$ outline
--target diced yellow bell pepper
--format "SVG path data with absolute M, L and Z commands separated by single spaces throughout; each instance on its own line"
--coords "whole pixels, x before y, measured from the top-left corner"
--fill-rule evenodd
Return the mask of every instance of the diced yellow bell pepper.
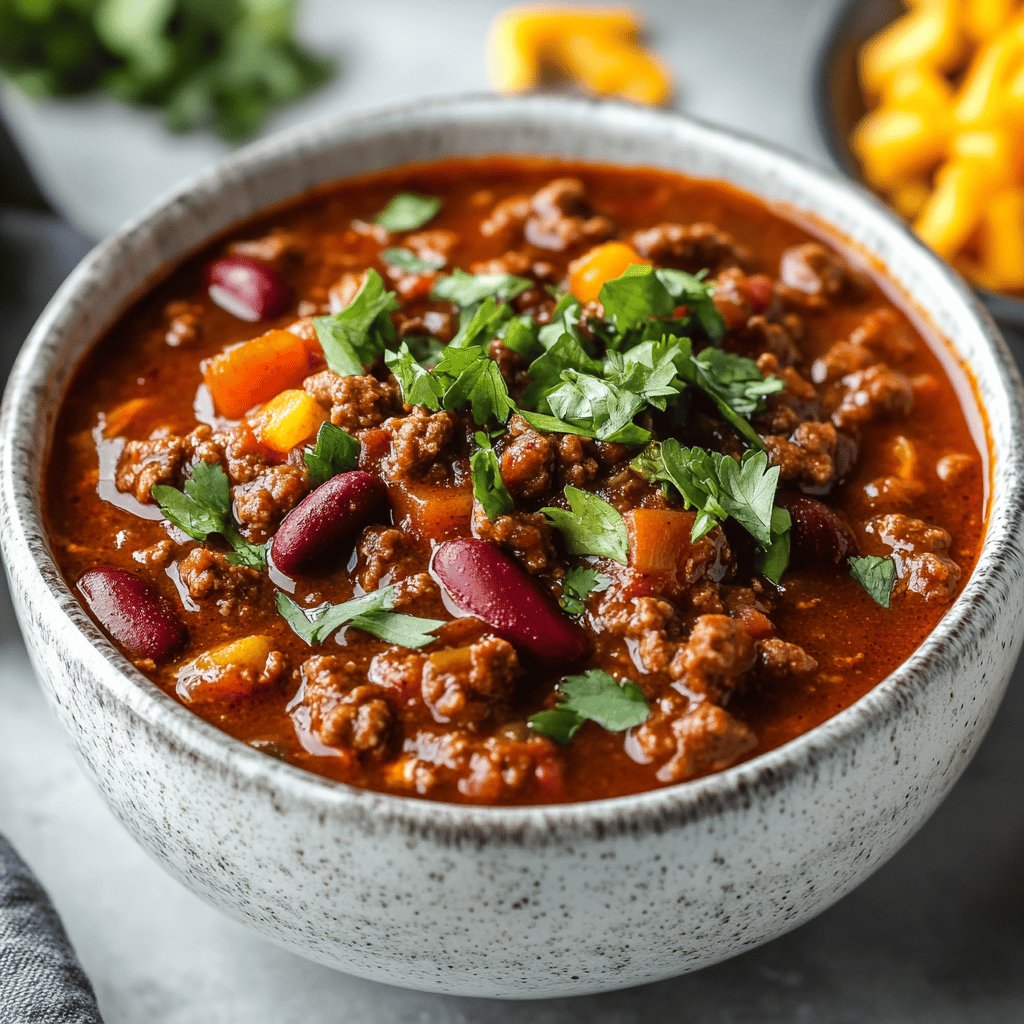
M 909 13 L 898 19 L 864 45 L 860 53 L 859 69 L 863 87 L 868 95 L 875 96 L 881 93 L 886 82 L 899 70 L 906 67 L 923 66 L 943 71 L 952 69 L 960 58 L 963 40 L 957 0 L 936 0 L 932 3 L 918 5 Z
M 185 703 L 223 703 L 246 697 L 267 680 L 265 670 L 274 646 L 269 637 L 257 634 L 238 639 L 204 652 L 180 670 L 175 691 Z
M 991 197 L 987 203 L 978 234 L 978 261 L 986 278 L 996 289 L 1019 290 L 1024 289 L 1024 189 L 1017 188 L 1003 191 Z
M 265 635 L 255 634 L 235 640 L 205 652 L 197 657 L 193 664 L 198 671 L 220 668 L 238 667 L 258 672 L 262 670 L 270 654 L 274 649 L 272 641 Z
M 595 246 L 571 263 L 569 269 L 570 291 L 581 302 L 585 303 L 597 300 L 604 283 L 622 275 L 631 265 L 648 264 L 649 261 L 640 256 L 631 246 L 621 242 L 608 242 Z
M 915 230 L 922 240 L 945 258 L 950 258 L 966 243 L 978 225 L 988 197 L 989 181 L 984 167 L 975 161 L 963 160 L 945 164 L 936 176 L 934 191 L 914 223 Z
M 285 454 L 312 437 L 328 417 L 323 407 L 305 392 L 297 389 L 290 389 L 280 393 L 263 406 L 255 416 L 251 424 L 254 432 L 261 443 L 280 454 Z
M 883 108 L 866 115 L 857 126 L 851 139 L 852 148 L 860 161 L 868 181 L 879 189 L 887 190 L 934 167 L 944 156 L 948 137 L 945 118 L 909 111 Z

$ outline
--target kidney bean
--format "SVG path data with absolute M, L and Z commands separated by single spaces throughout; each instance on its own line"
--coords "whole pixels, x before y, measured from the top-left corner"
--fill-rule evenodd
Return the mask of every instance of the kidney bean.
M 432 560 L 432 571 L 459 609 L 482 620 L 499 636 L 541 660 L 563 662 L 580 660 L 588 653 L 589 645 L 586 635 L 580 627 L 561 613 L 550 597 L 510 558 L 496 546 L 486 541 L 466 538 L 447 541 L 438 546 Z
M 268 265 L 252 258 L 243 256 L 231 256 L 212 261 L 206 268 L 205 281 L 211 299 L 223 309 L 242 320 L 256 322 L 276 317 L 286 310 L 291 300 L 290 289 L 280 273 Z
M 794 560 L 806 564 L 818 564 L 839 565 L 849 556 L 856 553 L 856 543 L 852 531 L 840 515 L 818 500 L 804 496 L 780 496 L 776 499 L 779 504 L 788 509 L 792 518 L 792 553 Z
M 99 566 L 83 574 L 78 581 L 78 587 L 92 613 L 107 633 L 129 654 L 159 662 L 171 656 L 186 641 L 186 630 L 176 611 L 148 581 L 133 572 L 110 566 Z
M 323 559 L 337 560 L 343 553 L 348 555 L 358 535 L 367 524 L 382 519 L 388 506 L 388 494 L 385 485 L 377 478 L 358 469 L 334 476 L 311 492 L 284 518 L 271 544 L 271 556 L 276 567 L 290 576 L 302 571 Z

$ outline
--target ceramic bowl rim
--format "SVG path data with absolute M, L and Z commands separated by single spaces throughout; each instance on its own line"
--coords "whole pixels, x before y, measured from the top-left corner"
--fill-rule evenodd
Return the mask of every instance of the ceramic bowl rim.
M 795 739 L 743 763 L 702 778 L 630 796 L 564 804 L 502 807 L 449 803 L 359 789 L 271 758 L 225 734 L 167 695 L 130 664 L 89 619 L 56 568 L 41 521 L 29 454 L 14 443 L 16 426 L 34 424 L 39 416 L 33 394 L 47 367 L 60 359 L 66 340 L 49 352 L 46 340 L 55 321 L 80 290 L 88 291 L 90 273 L 121 247 L 143 242 L 150 226 L 194 193 L 224 194 L 232 185 L 231 170 L 246 166 L 265 175 L 296 146 L 332 144 L 378 118 L 407 119 L 413 128 L 423 128 L 422 118 L 441 120 L 494 103 L 524 124 L 567 107 L 574 116 L 613 117 L 623 133 L 639 133 L 647 126 L 676 126 L 693 144 L 714 149 L 729 147 L 836 198 L 855 203 L 883 235 L 897 236 L 945 279 L 960 318 L 970 317 L 994 360 L 993 391 L 1005 403 L 1010 429 L 1021 437 L 1024 420 L 1019 373 L 996 325 L 969 287 L 911 235 L 907 227 L 866 190 L 831 170 L 812 166 L 774 145 L 676 113 L 647 110 L 626 104 L 561 97 L 499 97 L 492 94 L 467 94 L 379 107 L 360 114 L 322 119 L 282 132 L 244 148 L 178 186 L 93 249 L 59 289 L 31 331 L 12 370 L 0 419 L 0 508 L 10 517 L 3 538 L 8 571 L 24 589 L 33 611 L 61 617 L 61 640 L 114 698 L 193 757 L 208 759 L 252 785 L 269 788 L 278 798 L 386 823 L 417 833 L 454 833 L 479 845 L 644 830 L 685 824 L 765 797 L 872 728 L 898 715 L 912 690 L 925 688 L 936 655 L 943 649 L 965 653 L 986 622 L 984 589 L 1012 575 L 1018 564 L 1010 549 L 1024 499 L 1024 455 L 991 451 L 993 470 L 986 531 L 981 553 L 964 590 L 919 649 L 856 703 Z M 46 557 L 33 557 L 30 541 L 36 541 Z

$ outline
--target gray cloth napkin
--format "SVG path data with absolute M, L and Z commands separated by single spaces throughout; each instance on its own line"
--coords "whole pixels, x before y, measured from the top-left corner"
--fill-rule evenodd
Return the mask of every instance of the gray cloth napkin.
M 29 869 L 6 840 L 0 835 L 0 1024 L 102 1024 L 93 990 L 79 963 L 57 914 L 44 891 Z

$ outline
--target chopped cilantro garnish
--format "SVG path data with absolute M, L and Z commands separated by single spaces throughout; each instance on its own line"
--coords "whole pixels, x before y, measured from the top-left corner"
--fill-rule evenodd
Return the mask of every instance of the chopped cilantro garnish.
M 510 274 L 496 274 L 474 275 L 460 269 L 455 269 L 451 275 L 440 278 L 433 287 L 431 297 L 436 300 L 446 300 L 461 307 L 473 306 L 487 298 L 493 298 L 508 301 L 535 285 L 531 280 Z
M 586 611 L 586 601 L 590 594 L 602 592 L 608 589 L 612 581 L 611 577 L 589 567 L 576 567 L 569 570 L 564 577 L 562 593 L 558 603 L 568 614 L 581 615 Z
M 698 511 L 692 530 L 692 539 L 696 541 L 724 519 L 732 517 L 766 549 L 771 546 L 774 500 L 779 474 L 778 467 L 769 466 L 766 453 L 748 451 L 741 460 L 697 447 L 688 448 L 672 438 L 652 444 L 633 461 L 633 468 L 651 480 L 670 483 L 681 494 L 685 507 Z
M 620 277 L 605 282 L 601 287 L 599 297 L 606 316 L 612 320 L 617 331 L 623 335 L 653 318 L 665 318 L 671 316 L 677 303 L 651 265 L 631 265 Z
M 858 582 L 877 604 L 884 608 L 889 608 L 896 577 L 896 567 L 892 558 L 888 557 L 868 555 L 869 556 L 850 557 L 848 561 L 852 578 Z
M 621 732 L 642 724 L 648 717 L 650 710 L 639 686 L 629 680 L 620 682 L 606 672 L 592 668 L 584 674 L 566 677 L 559 685 L 559 701 L 554 709 L 538 712 L 530 717 L 529 725 L 532 730 L 564 744 L 569 742 L 587 720 L 594 721 L 610 732 Z
M 541 510 L 561 533 L 571 554 L 606 557 L 626 565 L 628 554 L 628 535 L 625 523 L 621 515 L 612 505 L 596 494 L 568 485 L 564 488 L 569 510 L 548 506 Z
M 444 266 L 444 260 L 429 260 L 418 255 L 408 248 L 400 247 L 390 247 L 381 252 L 381 260 L 399 269 L 413 273 L 427 273 L 436 271 Z
M 352 626 L 393 644 L 416 649 L 436 640 L 432 633 L 445 623 L 441 620 L 429 619 L 393 612 L 395 588 L 390 586 L 339 604 L 326 603 L 308 611 L 302 608 L 281 591 L 277 595 L 277 608 L 293 631 L 310 646 L 321 644 L 335 631 L 345 625 Z
M 440 198 L 408 192 L 396 194 L 376 217 L 374 222 L 389 232 L 400 232 L 413 230 L 423 226 L 435 217 L 442 205 Z
M 725 333 L 725 323 L 713 300 L 714 286 L 704 280 L 705 272 L 695 275 L 672 268 L 660 268 L 655 272 L 658 278 L 669 292 L 675 303 L 685 305 L 693 314 L 710 340 L 717 343 Z
M 450 343 L 450 347 L 464 348 L 476 345 L 484 345 L 497 335 L 499 331 L 512 316 L 511 308 L 497 301 L 492 297 L 488 297 L 476 307 L 465 307 L 461 310 L 460 329 Z
M 232 517 L 229 479 L 220 464 L 201 461 L 193 465 L 181 491 L 166 484 L 153 486 L 152 493 L 166 519 L 194 539 L 205 542 L 210 535 L 221 535 L 233 549 L 227 559 L 234 564 L 258 568 L 266 566 L 265 546 L 252 543 L 243 537 Z
M 390 313 L 399 307 L 395 293 L 387 290 L 383 280 L 377 271 L 371 268 L 366 271 L 361 287 L 349 305 L 334 315 L 314 318 L 313 324 L 329 368 L 342 376 L 362 375 L 383 351 L 386 344 L 394 339 L 395 332 Z
M 446 386 L 444 381 L 417 361 L 407 343 L 403 342 L 397 351 L 385 351 L 385 363 L 397 379 L 402 390 L 403 398 L 408 405 L 423 406 L 437 412 L 441 407 L 441 402 Z
M 533 318 L 527 315 L 511 317 L 499 331 L 499 336 L 507 349 L 528 358 L 534 357 L 542 350 L 539 340 L 539 328 Z
M 708 348 L 696 356 L 689 365 L 683 368 L 683 376 L 711 397 L 724 419 L 746 440 L 755 448 L 763 448 L 763 441 L 747 420 L 750 416 L 762 410 L 767 396 L 784 390 L 785 384 L 782 379 L 762 374 L 754 361 L 716 348 Z
M 475 438 L 479 448 L 471 455 L 470 464 L 474 496 L 483 508 L 489 520 L 493 522 L 500 516 L 512 511 L 514 503 L 501 477 L 500 464 L 491 444 L 490 438 L 484 432 L 477 432 Z
M 397 352 L 385 353 L 385 361 L 398 380 L 407 404 L 422 405 L 433 410 L 456 410 L 469 407 L 475 422 L 481 425 L 493 420 L 504 423 L 515 408 L 497 364 L 483 349 L 475 347 L 459 348 L 449 346 L 444 349 L 435 367 L 429 371 L 416 362 L 404 343 Z
M 757 554 L 756 565 L 757 570 L 778 587 L 790 561 L 791 536 L 790 531 L 792 523 L 790 513 L 785 509 L 777 506 L 772 510 L 771 529 L 771 543 L 767 549 Z
M 303 456 L 310 479 L 314 485 L 322 484 L 337 474 L 357 468 L 361 442 L 341 428 L 327 422 L 320 426 L 314 446 L 307 446 Z

